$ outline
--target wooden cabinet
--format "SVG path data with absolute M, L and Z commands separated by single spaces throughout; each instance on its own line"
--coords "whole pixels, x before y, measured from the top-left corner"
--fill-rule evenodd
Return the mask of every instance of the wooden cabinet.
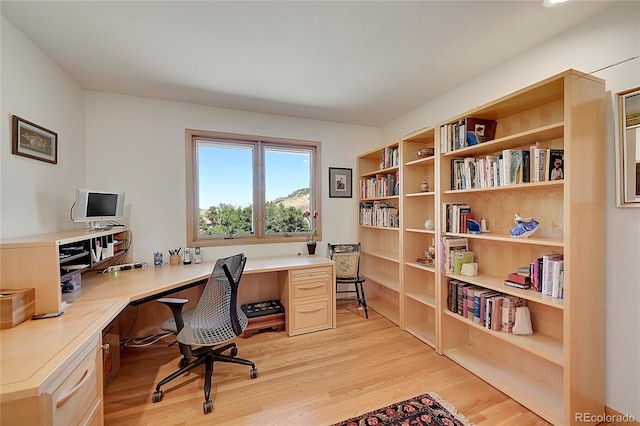
M 361 254 L 360 273 L 366 279 L 364 286 L 368 306 L 385 316 L 396 324 L 400 324 L 400 245 L 399 218 L 400 198 L 399 194 L 401 146 L 396 143 L 364 154 L 358 157 L 359 194 L 359 228 L 358 237 L 361 244 Z
M 573 70 L 569 70 L 406 137 L 400 142 L 401 232 L 361 224 L 359 236 L 365 253 L 364 273 L 369 283 L 367 298 L 373 293 L 372 308 L 553 424 L 576 424 L 576 413 L 604 413 L 604 232 L 605 86 L 603 80 Z M 533 335 L 517 335 L 488 329 L 448 309 L 449 281 L 460 280 L 480 287 L 525 299 L 531 314 Z M 517 180 L 500 185 L 481 183 L 490 173 L 465 176 L 465 186 L 455 185 L 457 163 L 479 164 L 513 151 L 530 151 L 533 146 L 564 151 L 564 180 L 549 180 L 550 170 L 544 171 L 545 181 Z M 504 286 L 508 274 L 547 254 L 562 254 L 564 264 L 564 298 L 557 298 L 532 290 L 523 290 Z M 442 252 L 440 242 L 443 237 L 465 237 L 480 269 L 477 276 L 462 276 L 446 272 L 440 263 Z M 495 121 L 495 136 L 471 145 L 447 143 L 447 139 L 458 123 L 470 123 L 467 117 Z M 442 206 L 455 203 L 470 206 L 478 223 L 484 217 L 489 231 L 470 235 L 464 227 L 457 230 L 448 228 Z M 516 214 L 535 218 L 540 224 L 536 232 L 527 238 L 513 238 L 510 234 Z M 381 149 L 358 157 L 360 179 L 384 173 L 376 165 Z M 435 266 L 424 265 L 419 259 L 431 243 L 435 239 L 437 260 Z M 417 158 L 417 149 L 434 147 L 434 158 Z M 423 222 L 428 219 L 434 219 L 435 230 L 427 230 Z M 429 184 L 429 191 L 421 191 L 420 184 L 424 178 Z M 465 133 L 457 133 L 459 141 L 467 140 Z M 383 201 L 385 197 L 372 197 L 373 201 Z M 361 203 L 371 199 L 361 196 Z
M 3 241 L 0 245 L 2 260 L 1 280 L 3 289 L 35 288 L 36 296 L 36 314 L 63 310 L 61 283 L 77 274 L 106 267 L 111 264 L 123 263 L 127 256 L 130 242 L 130 234 L 127 229 L 119 227 L 113 229 L 93 232 L 73 231 Z
M 333 327 L 334 307 L 334 284 L 335 280 L 332 266 L 322 266 L 288 270 L 287 291 L 283 292 L 281 298 L 285 307 L 286 315 L 286 329 L 289 336 L 327 329 Z
M 435 142 L 435 129 L 431 127 L 407 136 L 402 142 L 401 190 L 402 268 L 401 316 L 401 327 L 431 346 L 436 347 L 437 304 L 436 299 L 436 237 L 435 230 L 436 218 Z

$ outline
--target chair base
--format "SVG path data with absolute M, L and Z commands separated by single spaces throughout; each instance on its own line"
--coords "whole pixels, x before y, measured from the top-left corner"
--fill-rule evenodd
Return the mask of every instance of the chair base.
M 253 362 L 245 359 L 235 357 L 239 351 L 235 343 L 231 343 L 220 347 L 202 347 L 193 351 L 195 358 L 190 362 L 186 363 L 186 357 L 180 360 L 180 369 L 166 377 L 157 384 L 155 392 L 152 395 L 152 402 L 155 403 L 162 401 L 164 394 L 161 387 L 176 378 L 181 376 L 199 366 L 205 364 L 205 371 L 204 376 L 205 380 L 204 387 L 204 394 L 205 400 L 203 404 L 203 410 L 204 414 L 210 413 L 213 409 L 213 403 L 210 398 L 211 388 L 211 381 L 213 373 L 213 366 L 214 362 L 225 362 L 246 365 L 251 367 L 250 378 L 254 379 L 258 377 L 258 370 Z M 221 354 L 230 349 L 232 354 L 228 355 Z

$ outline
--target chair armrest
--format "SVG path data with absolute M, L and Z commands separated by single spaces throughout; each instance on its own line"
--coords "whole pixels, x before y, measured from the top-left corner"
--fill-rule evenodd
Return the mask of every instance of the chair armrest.
M 178 298 L 161 298 L 156 301 L 169 305 L 170 304 L 180 304 L 185 305 L 188 301 L 188 299 Z
M 159 298 L 158 302 L 162 303 L 169 307 L 171 310 L 175 320 L 177 332 L 179 333 L 185 325 L 184 318 L 182 310 L 184 305 L 188 302 L 188 299 L 178 298 Z

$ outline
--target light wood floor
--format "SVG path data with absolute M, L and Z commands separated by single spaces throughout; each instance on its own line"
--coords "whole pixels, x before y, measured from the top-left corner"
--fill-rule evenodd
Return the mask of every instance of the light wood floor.
M 153 405 L 151 398 L 157 382 L 176 369 L 179 358 L 178 347 L 167 347 L 168 339 L 145 348 L 125 348 L 122 352 L 121 369 L 105 393 L 105 425 L 112 425 L 306 425 L 328 425 L 425 392 L 436 392 L 476 425 L 549 425 L 544 420 L 478 378 L 376 313 L 370 310 L 368 320 L 351 306 L 338 305 L 337 329 L 288 338 L 284 332 L 264 332 L 247 339 L 238 338 L 239 356 L 254 361 L 259 369 L 259 378 L 251 380 L 247 366 L 215 363 L 212 387 L 213 412 L 204 416 L 202 411 L 203 395 L 201 370 L 176 379 L 165 387 L 164 400 Z

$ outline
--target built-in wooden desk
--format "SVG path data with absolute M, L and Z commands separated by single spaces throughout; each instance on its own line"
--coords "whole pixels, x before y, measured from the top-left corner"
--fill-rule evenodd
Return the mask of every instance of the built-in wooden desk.
M 0 330 L 0 424 L 24 424 L 103 424 L 102 330 L 130 304 L 155 298 L 159 294 L 194 285 L 207 279 L 213 267 L 213 261 L 200 264 L 149 267 L 104 274 L 88 273 L 83 276 L 81 289 L 62 298 L 70 304 L 61 317 L 37 321 L 26 321 L 11 329 Z M 256 258 L 249 258 L 242 277 L 240 303 L 280 298 L 286 310 L 286 329 L 289 336 L 336 327 L 334 262 L 314 255 Z

